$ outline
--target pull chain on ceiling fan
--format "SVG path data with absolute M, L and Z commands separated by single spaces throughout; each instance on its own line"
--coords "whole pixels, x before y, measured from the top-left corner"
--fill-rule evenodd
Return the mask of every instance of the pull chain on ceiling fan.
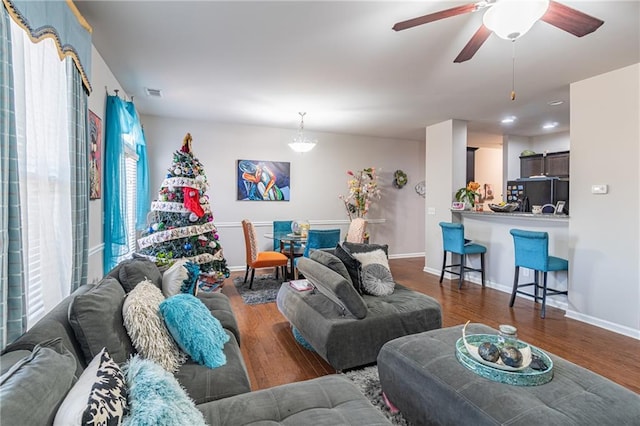
M 493 32 L 504 39 L 514 40 L 524 35 L 538 19 L 576 36 L 581 37 L 595 31 L 602 25 L 604 21 L 552 0 L 487 0 L 455 7 L 397 23 L 393 27 L 394 31 L 399 31 L 443 19 L 484 9 L 488 9 L 483 16 L 483 23 L 453 62 L 460 63 L 471 59 Z M 515 96 L 514 90 L 511 96 Z

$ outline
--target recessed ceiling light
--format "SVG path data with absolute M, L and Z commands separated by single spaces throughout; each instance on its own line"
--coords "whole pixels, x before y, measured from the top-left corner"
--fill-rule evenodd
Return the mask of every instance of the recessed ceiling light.
M 564 101 L 562 100 L 555 100 L 548 102 L 548 105 L 553 106 L 558 106 L 564 103 Z
M 517 117 L 513 116 L 508 116 L 510 117 L 506 117 L 503 119 L 501 121 L 502 124 L 509 124 L 514 123 L 517 119 Z
M 550 123 L 546 123 L 541 127 L 544 129 L 552 129 L 558 126 L 559 123 L 557 122 L 548 122 Z

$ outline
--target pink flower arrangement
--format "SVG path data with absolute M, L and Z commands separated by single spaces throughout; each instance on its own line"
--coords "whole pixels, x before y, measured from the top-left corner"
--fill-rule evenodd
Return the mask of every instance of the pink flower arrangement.
M 356 172 L 347 171 L 347 175 L 350 176 L 348 181 L 349 193 L 347 196 L 341 195 L 339 197 L 343 202 L 347 211 L 348 216 L 350 220 L 357 218 L 365 218 L 373 201 L 380 198 L 380 190 L 378 186 L 376 170 L 374 167 L 370 167 Z

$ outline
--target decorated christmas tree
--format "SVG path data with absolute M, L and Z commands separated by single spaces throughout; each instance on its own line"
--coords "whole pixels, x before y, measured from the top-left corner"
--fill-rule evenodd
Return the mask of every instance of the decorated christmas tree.
M 148 222 L 148 228 L 138 240 L 139 252 L 161 266 L 171 264 L 180 259 L 185 259 L 199 265 L 202 281 L 211 283 L 220 282 L 230 275 L 223 253 L 206 191 L 209 187 L 203 166 L 193 154 L 191 134 L 187 133 L 180 149 L 173 154 L 173 160 L 159 191 L 157 200 L 152 202 Z

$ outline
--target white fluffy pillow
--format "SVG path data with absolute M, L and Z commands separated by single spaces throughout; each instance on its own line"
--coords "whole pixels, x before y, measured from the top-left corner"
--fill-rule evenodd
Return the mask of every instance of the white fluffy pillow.
M 162 279 L 162 292 L 167 298 L 181 293 L 181 287 L 183 283 L 188 277 L 188 271 L 184 266 L 187 261 L 185 258 L 177 261 L 168 269 L 164 273 Z
M 391 274 L 386 253 L 381 249 L 368 252 L 352 253 L 350 254 L 361 263 L 361 281 L 365 292 L 375 296 L 384 296 L 392 294 L 395 287 L 395 283 Z
M 180 366 L 186 359 L 186 355 L 182 353 L 171 336 L 159 312 L 159 306 L 165 299 L 161 291 L 151 281 L 145 280 L 136 286 L 127 296 L 123 305 L 123 313 L 124 325 L 137 352 L 144 358 L 154 361 L 170 372 L 176 372 Z

